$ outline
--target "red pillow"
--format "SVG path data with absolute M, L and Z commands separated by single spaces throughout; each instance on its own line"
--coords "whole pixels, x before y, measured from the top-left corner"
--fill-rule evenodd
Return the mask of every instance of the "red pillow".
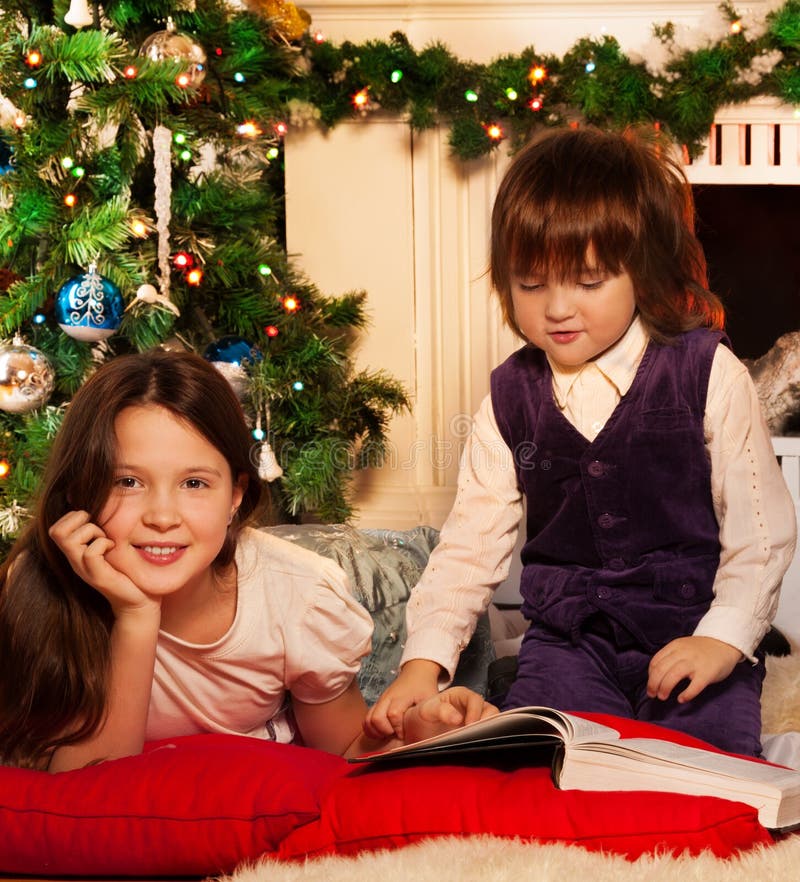
M 279 848 L 280 858 L 300 858 L 404 846 L 428 837 L 479 834 L 511 837 L 546 843 L 576 843 L 588 849 L 619 853 L 632 859 L 651 851 L 700 853 L 706 848 L 721 858 L 774 840 L 759 823 L 756 810 L 744 804 L 715 798 L 646 792 L 616 792 L 558 791 L 552 783 L 549 768 L 535 767 L 506 771 L 485 767 L 431 765 L 399 768 L 360 768 L 333 782 L 323 802 L 320 819 L 291 832 Z
M 348 770 L 347 763 L 339 757 L 317 751 L 240 736 L 198 735 L 152 743 L 144 754 L 58 774 L 0 767 L 0 873 L 55 875 L 201 876 L 230 872 L 239 862 L 273 853 L 290 830 L 319 816 L 320 797 L 328 783 Z

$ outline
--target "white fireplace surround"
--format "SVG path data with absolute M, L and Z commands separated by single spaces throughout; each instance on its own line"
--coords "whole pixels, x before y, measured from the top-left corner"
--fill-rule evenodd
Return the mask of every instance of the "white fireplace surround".
M 314 128 L 291 130 L 286 140 L 287 242 L 297 266 L 326 294 L 365 289 L 371 323 L 359 346 L 358 365 L 387 371 L 405 383 L 414 401 L 413 414 L 396 417 L 391 426 L 389 459 L 384 467 L 359 476 L 357 487 L 358 526 L 406 529 L 423 523 L 440 527 L 454 498 L 459 454 L 477 406 L 487 392 L 489 371 L 520 344 L 503 325 L 485 276 L 489 217 L 496 187 L 509 160 L 502 148 L 487 158 L 467 163 L 451 158 L 444 125 L 413 136 L 404 119 L 380 114 L 340 124 L 326 135 Z M 718 4 L 705 2 L 513 2 L 321 2 L 302 4 L 312 15 L 312 27 L 336 42 L 387 38 L 392 31 L 401 29 L 418 49 L 436 39 L 464 60 L 482 61 L 532 45 L 543 52 L 563 53 L 579 38 L 607 33 L 617 38 L 626 52 L 641 51 L 650 37 L 652 24 L 670 21 L 698 29 L 714 15 Z M 768 98 L 719 111 L 704 154 L 686 168 L 692 183 L 800 185 L 800 121 L 793 109 Z M 777 623 L 800 644 L 800 565 L 796 560 L 786 579 Z M 795 439 L 774 439 L 794 499 L 800 504 L 800 445 Z M 514 573 L 500 592 L 500 600 L 514 601 Z M 746 10 L 757 13 L 776 4 L 750 2 Z M 779 128 L 780 162 L 775 161 L 775 127 Z M 745 165 L 745 143 L 749 141 L 750 163 Z

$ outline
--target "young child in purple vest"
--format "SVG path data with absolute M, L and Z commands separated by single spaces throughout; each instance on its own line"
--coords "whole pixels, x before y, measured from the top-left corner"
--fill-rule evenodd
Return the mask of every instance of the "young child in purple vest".
M 775 614 L 780 583 L 795 550 L 795 509 L 781 475 L 748 371 L 729 349 L 720 300 L 707 289 L 704 254 L 695 235 L 691 189 L 665 138 L 580 128 L 548 131 L 519 152 L 500 185 L 492 215 L 490 274 L 507 324 L 527 343 L 491 373 L 491 392 L 478 411 L 462 459 L 457 496 L 434 553 L 407 606 L 408 634 L 400 674 L 369 712 L 367 730 L 386 734 L 401 727 L 403 711 L 450 681 L 458 658 L 499 583 L 506 577 L 520 522 L 525 518 L 521 584 L 522 611 L 529 624 L 519 652 L 518 675 L 502 703 L 503 709 L 532 704 L 646 720 L 694 735 L 731 752 L 760 755 L 760 691 L 765 668 L 759 645 Z

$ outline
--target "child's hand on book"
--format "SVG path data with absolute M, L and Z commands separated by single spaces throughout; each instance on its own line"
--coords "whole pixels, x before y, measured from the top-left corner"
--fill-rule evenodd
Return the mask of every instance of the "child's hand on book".
M 480 695 L 465 687 L 452 687 L 407 709 L 404 721 L 405 741 L 410 744 L 500 713 L 498 709 L 484 700 Z
M 424 659 L 413 659 L 404 664 L 397 678 L 387 688 L 368 712 L 364 724 L 364 732 L 371 738 L 383 738 L 394 735 L 401 739 L 405 739 L 404 720 L 406 711 L 412 706 L 424 700 L 437 695 L 439 675 L 442 671 L 441 666 L 435 662 Z
M 741 651 L 728 644 L 713 638 L 700 636 L 688 636 L 673 640 L 655 654 L 650 662 L 647 695 L 665 701 L 680 682 L 688 680 L 690 684 L 677 695 L 678 703 L 686 703 L 701 693 L 707 685 L 725 680 L 743 657 Z

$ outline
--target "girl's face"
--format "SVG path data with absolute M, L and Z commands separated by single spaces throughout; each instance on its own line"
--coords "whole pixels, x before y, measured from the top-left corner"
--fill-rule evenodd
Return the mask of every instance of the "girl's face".
M 116 546 L 106 554 L 107 562 L 127 575 L 144 593 L 158 596 L 202 592 L 213 585 L 214 575 L 211 566 L 224 542 L 230 518 L 242 501 L 244 477 L 234 483 L 228 462 L 221 453 L 190 425 L 159 405 L 129 406 L 120 412 L 115 421 L 117 452 L 114 485 L 99 518 L 99 525 Z
M 591 268 L 591 260 L 588 267 L 576 282 L 555 282 L 541 276 L 511 276 L 511 291 L 514 314 L 517 323 L 527 340 L 543 350 L 556 363 L 566 367 L 578 366 L 595 358 L 610 347 L 622 337 L 631 323 L 636 309 L 633 283 L 627 273 L 614 276 Z

